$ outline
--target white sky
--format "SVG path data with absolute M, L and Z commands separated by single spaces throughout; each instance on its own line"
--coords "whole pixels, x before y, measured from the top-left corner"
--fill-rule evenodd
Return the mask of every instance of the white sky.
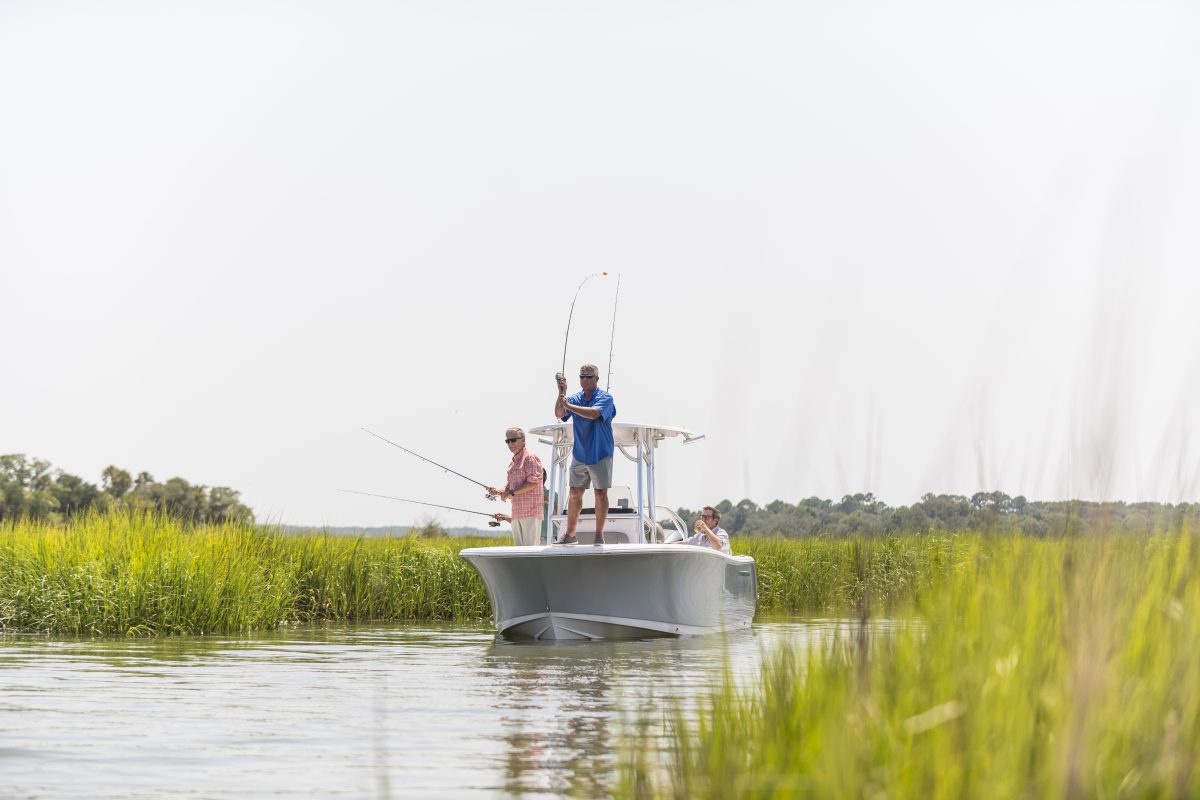
M 1195 398 L 1200 387 L 1200 123 L 1200 9 L 1183 2 L 458 2 L 75 2 L 0 0 L 0 453 L 25 452 L 95 482 L 106 465 L 240 489 L 260 519 L 319 525 L 408 523 L 426 510 L 333 491 L 340 486 L 492 511 L 478 490 L 358 431 L 363 425 L 486 482 L 504 480 L 504 427 L 549 423 L 568 309 L 580 279 L 607 269 L 583 288 L 571 333 L 567 374 L 585 360 L 607 365 L 616 272 L 621 274 L 612 382 L 620 419 L 680 425 L 708 435 L 705 443 L 660 454 L 659 500 L 674 507 L 749 497 L 759 503 L 869 491 L 896 505 L 930 492 L 1004 491 L 1039 498 L 1200 500 Z M 481 517 L 439 512 L 442 523 L 480 525 Z

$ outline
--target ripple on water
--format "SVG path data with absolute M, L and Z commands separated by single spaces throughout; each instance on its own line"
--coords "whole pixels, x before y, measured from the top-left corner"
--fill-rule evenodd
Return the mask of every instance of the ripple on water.
M 732 635 L 628 642 L 525 644 L 497 641 L 491 630 L 475 626 L 327 626 L 242 637 L 215 636 L 146 640 L 46 640 L 35 637 L 0 637 L 0 797 L 239 797 L 251 794 L 354 797 L 413 796 L 457 797 L 568 791 L 602 795 L 611 788 L 618 751 L 634 716 L 693 702 L 704 686 L 718 681 L 727 662 L 736 679 L 752 680 L 764 654 L 784 643 L 804 648 L 850 634 L 857 621 L 835 620 L 769 620 Z M 883 620 L 870 626 L 885 631 L 892 625 Z

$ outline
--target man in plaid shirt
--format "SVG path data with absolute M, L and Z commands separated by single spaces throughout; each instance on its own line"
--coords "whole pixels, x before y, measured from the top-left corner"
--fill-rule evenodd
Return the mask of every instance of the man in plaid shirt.
M 504 489 L 488 487 L 488 492 L 512 501 L 512 516 L 497 514 L 496 519 L 508 518 L 511 522 L 515 545 L 521 546 L 533 546 L 537 544 L 540 525 L 543 518 L 543 490 L 544 469 L 539 457 L 526 448 L 524 431 L 517 426 L 505 430 L 505 441 L 512 456 Z

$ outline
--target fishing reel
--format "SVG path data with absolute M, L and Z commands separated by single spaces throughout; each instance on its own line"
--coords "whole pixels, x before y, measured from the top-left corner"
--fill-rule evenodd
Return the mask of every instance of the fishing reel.
M 500 527 L 500 522 L 495 520 L 492 520 L 487 523 L 489 527 L 495 528 Z
M 567 388 L 567 383 L 566 378 L 563 372 L 556 372 L 555 377 L 557 387 L 560 393 L 565 393 Z
M 485 494 L 485 498 L 490 501 L 497 501 L 499 498 L 499 496 L 490 492 Z

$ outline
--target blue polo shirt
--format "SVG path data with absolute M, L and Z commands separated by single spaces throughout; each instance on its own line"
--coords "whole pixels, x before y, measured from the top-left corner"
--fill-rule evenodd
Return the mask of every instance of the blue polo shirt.
M 597 387 L 590 400 L 586 400 L 582 390 L 566 399 L 570 404 L 600 409 L 601 415 L 598 419 L 592 420 L 570 411 L 560 419 L 565 422 L 569 417 L 573 422 L 573 457 L 582 464 L 593 465 L 614 454 L 614 443 L 611 423 L 616 415 L 615 403 L 611 394 Z

